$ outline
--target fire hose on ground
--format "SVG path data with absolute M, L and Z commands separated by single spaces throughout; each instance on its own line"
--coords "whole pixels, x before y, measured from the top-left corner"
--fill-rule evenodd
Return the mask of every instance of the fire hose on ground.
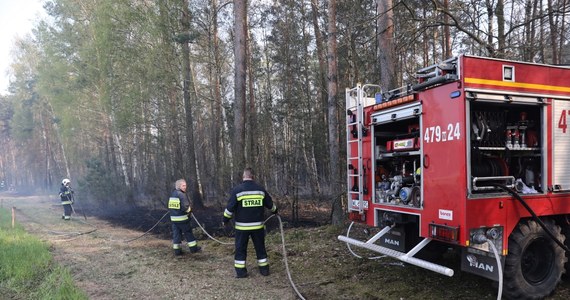
M 127 240 L 123 241 L 126 243 L 139 239 L 143 237 L 152 231 L 169 213 L 168 210 L 152 227 L 141 235 L 132 239 Z
M 87 218 L 85 212 L 82 208 L 83 207 L 79 207 L 81 211 L 84 218 L 84 221 L 79 219 L 75 219 L 79 222 L 90 226 L 95 228 L 84 232 L 68 232 L 56 231 L 50 230 L 49 232 L 52 234 L 64 236 L 72 236 L 74 237 L 68 239 L 58 240 L 56 241 L 69 241 L 78 238 L 79 236 L 89 234 L 94 232 L 98 230 L 97 226 L 89 222 L 87 222 Z M 71 204 L 70 204 L 73 215 L 77 215 L 77 213 L 73 205 L 74 202 L 75 204 L 75 199 L 72 192 L 71 196 L 72 202 Z
M 287 275 L 289 282 L 296 294 L 300 299 L 305 300 L 303 296 L 299 291 L 293 281 L 292 276 L 290 271 L 287 257 L 287 253 L 285 245 L 285 240 L 283 227 L 283 223 L 281 217 L 277 214 L 272 214 L 262 223 L 264 224 L 273 217 L 276 216 L 279 222 L 279 226 L 282 244 L 282 253 Z M 191 215 L 192 217 L 204 233 L 211 239 L 221 244 L 226 245 L 233 245 L 233 243 L 223 242 L 215 238 L 207 232 L 192 212 Z M 166 212 L 152 227 L 141 235 L 135 238 L 131 239 L 125 241 L 126 243 L 142 238 L 154 229 L 170 212 Z

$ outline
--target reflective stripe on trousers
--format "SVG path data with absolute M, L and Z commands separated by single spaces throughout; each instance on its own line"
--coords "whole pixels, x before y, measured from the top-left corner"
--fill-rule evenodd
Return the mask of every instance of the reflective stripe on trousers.
M 237 268 L 243 268 L 247 267 L 245 265 L 246 261 L 244 260 L 235 260 L 234 263 L 234 267 Z
M 265 259 L 258 259 L 258 266 L 265 266 L 269 265 L 267 258 L 263 258 Z
M 181 216 L 170 216 L 171 221 L 177 222 L 181 221 L 185 221 L 189 219 L 188 216 L 189 215 L 183 215 Z
M 264 227 L 264 226 L 263 222 L 252 222 L 248 223 L 240 222 L 235 222 L 235 229 L 238 230 L 254 230 L 263 229 Z

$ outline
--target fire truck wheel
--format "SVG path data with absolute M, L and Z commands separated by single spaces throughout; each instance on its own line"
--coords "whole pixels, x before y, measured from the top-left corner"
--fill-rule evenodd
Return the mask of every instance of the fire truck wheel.
M 566 247 L 570 248 L 570 216 L 566 216 L 561 220 L 561 224 L 563 224 L 562 228 L 562 232 L 564 235 L 566 239 L 564 243 Z M 570 262 L 567 261 L 566 266 L 566 273 L 570 275 Z M 568 259 L 570 259 L 570 251 L 566 253 Z
M 552 293 L 560 281 L 561 277 L 565 270 L 564 267 L 567 260 L 563 249 L 558 246 L 548 235 L 538 223 L 533 220 L 526 220 L 520 222 L 517 227 L 511 234 L 509 238 L 509 250 L 505 262 L 504 273 L 504 296 L 510 299 L 540 299 L 544 298 Z M 555 237 L 561 241 L 565 240 L 564 236 L 561 232 L 561 228 L 550 219 L 545 219 L 544 222 L 549 231 L 553 233 Z

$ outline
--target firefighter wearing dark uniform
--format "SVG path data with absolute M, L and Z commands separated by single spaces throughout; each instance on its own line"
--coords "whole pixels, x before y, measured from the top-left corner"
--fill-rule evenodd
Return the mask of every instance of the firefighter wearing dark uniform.
M 235 258 L 234 265 L 236 272 L 237 278 L 247 277 L 246 261 L 248 241 L 251 236 L 253 242 L 257 258 L 257 262 L 260 273 L 264 276 L 269 275 L 269 266 L 265 244 L 264 215 L 264 208 L 270 209 L 272 213 L 277 214 L 277 208 L 268 192 L 260 185 L 253 181 L 253 170 L 250 168 L 246 168 L 243 173 L 243 182 L 234 188 L 231 192 L 226 209 L 225 208 L 223 219 L 224 224 L 228 223 L 230 219 L 234 218 L 235 224 Z
M 72 213 L 73 193 L 70 184 L 71 183 L 69 179 L 66 178 L 62 180 L 62 182 L 59 194 L 61 202 L 62 205 L 64 209 L 64 213 L 63 214 L 62 219 L 66 220 L 70 220 L 71 213 Z
M 183 236 L 191 253 L 197 253 L 201 248 L 197 246 L 197 242 L 192 232 L 192 228 L 190 222 L 189 215 L 191 212 L 191 206 L 186 207 L 187 198 L 186 196 L 187 182 L 183 179 L 178 179 L 175 184 L 176 189 L 171 195 L 168 202 L 168 207 L 172 226 L 174 255 L 182 255 L 181 243 Z

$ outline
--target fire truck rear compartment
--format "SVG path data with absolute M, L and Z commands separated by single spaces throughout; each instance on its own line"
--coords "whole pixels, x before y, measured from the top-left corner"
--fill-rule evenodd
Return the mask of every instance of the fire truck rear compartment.
M 542 131 L 544 123 L 542 119 L 542 106 L 507 103 L 493 103 L 472 101 L 470 108 L 470 141 L 470 187 L 472 196 L 501 192 L 490 184 L 503 184 L 514 188 L 522 194 L 543 193 L 542 176 L 543 172 L 542 161 Z
M 421 207 L 421 188 L 420 132 L 419 116 L 414 116 L 409 118 L 399 119 L 386 123 L 375 125 L 374 129 L 376 158 L 375 179 L 375 203 L 381 203 L 403 205 L 417 208 Z

